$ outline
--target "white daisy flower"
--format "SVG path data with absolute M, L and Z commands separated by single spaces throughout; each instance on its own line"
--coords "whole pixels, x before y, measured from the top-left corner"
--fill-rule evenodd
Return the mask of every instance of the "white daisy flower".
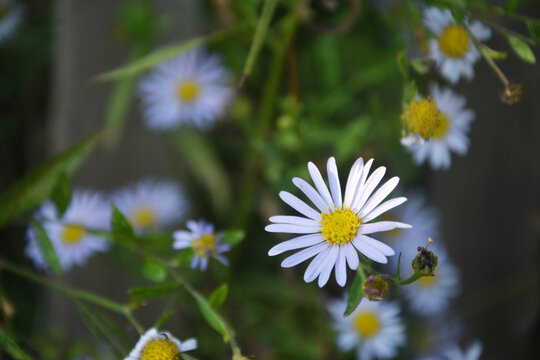
M 183 230 L 175 231 L 173 234 L 174 241 L 173 248 L 179 250 L 191 247 L 194 251 L 195 255 L 191 263 L 191 268 L 193 269 L 199 266 L 201 271 L 205 271 L 207 267 L 209 258 L 213 257 L 228 267 L 228 260 L 221 253 L 229 251 L 232 247 L 228 244 L 222 244 L 221 241 L 224 234 L 221 232 L 215 233 L 214 229 L 214 225 L 201 219 L 197 222 L 192 220 L 187 221 L 186 226 L 190 231 Z
M 305 271 L 304 280 L 311 283 L 317 276 L 319 288 L 326 284 L 335 265 L 336 282 L 343 287 L 347 279 L 347 265 L 354 270 L 359 266 L 358 250 L 367 257 L 379 263 L 387 263 L 387 257 L 396 254 L 392 248 L 366 235 L 401 228 L 408 228 L 412 226 L 400 222 L 388 221 L 371 222 L 382 214 L 406 201 L 404 197 L 395 198 L 382 202 L 398 184 L 399 178 L 395 176 L 374 192 L 386 171 L 386 167 L 379 167 L 368 177 L 373 158 L 364 165 L 363 159 L 359 158 L 352 167 L 347 181 L 343 198 L 335 159 L 331 157 L 327 163 L 328 178 L 330 187 L 329 191 L 318 169 L 312 162 L 308 162 L 308 169 L 317 190 L 304 180 L 294 177 L 293 182 L 310 200 L 320 210 L 317 211 L 294 195 L 285 191 L 280 192 L 281 200 L 306 217 L 290 216 L 274 216 L 269 219 L 273 224 L 266 226 L 266 231 L 271 232 L 299 234 L 303 235 L 281 243 L 273 247 L 268 254 L 272 256 L 291 250 L 304 249 L 286 258 L 280 265 L 286 268 L 294 266 L 310 258 L 315 257 Z
M 187 201 L 183 192 L 179 185 L 175 183 L 167 181 L 161 181 L 150 179 L 146 179 L 118 191 L 112 197 L 112 201 L 125 216 L 138 234 L 145 233 L 154 230 L 167 227 L 182 219 L 186 211 L 187 205 Z
M 482 352 L 482 345 L 479 341 L 475 341 L 464 353 L 456 344 L 445 352 L 445 359 L 450 360 L 476 360 L 480 359 L 480 356 Z
M 206 129 L 224 114 L 226 107 L 232 100 L 234 93 L 229 84 L 230 78 L 228 70 L 223 66 L 219 57 L 215 55 L 208 55 L 202 50 L 193 50 L 161 64 L 141 81 L 139 87 L 146 123 L 151 130 L 158 131 L 164 131 L 176 128 L 182 124 L 194 125 L 202 129 Z
M 438 258 L 438 264 L 434 272 L 435 276 L 425 276 L 416 281 L 411 284 L 400 287 L 411 310 L 420 315 L 428 317 L 442 313 L 448 308 L 450 300 L 459 294 L 459 273 L 456 267 L 450 261 L 445 253 L 440 251 L 435 250 L 435 253 Z
M 481 56 L 469 35 L 469 31 L 480 41 L 487 40 L 491 35 L 491 30 L 479 22 L 465 20 L 465 26 L 457 23 L 448 9 L 441 9 L 434 7 L 429 7 L 424 12 L 424 25 L 435 35 L 436 39 L 429 40 L 429 54 L 436 62 L 441 73 L 447 80 L 453 84 L 457 83 L 461 76 L 471 80 L 474 74 L 473 67 L 474 63 L 478 61 Z
M 409 341 L 410 347 L 412 347 L 415 353 L 414 359 L 419 360 L 444 360 L 445 358 L 443 354 L 455 344 L 456 340 L 460 337 L 463 330 L 463 324 L 453 316 L 435 316 L 416 325 Z
M 23 9 L 22 5 L 18 2 L 11 0 L 0 0 L 0 43 L 4 41 L 10 37 L 20 24 L 22 19 L 23 13 Z
M 412 154 L 415 163 L 419 165 L 428 160 L 433 170 L 448 169 L 451 164 L 451 158 L 450 151 L 462 156 L 466 154 L 469 144 L 469 140 L 467 134 L 470 128 L 470 124 L 476 115 L 472 110 L 465 108 L 466 100 L 464 96 L 456 94 L 448 88 L 440 88 L 435 84 L 430 84 L 430 95 L 435 102 L 439 112 L 438 121 L 432 136 L 428 140 L 421 144 L 417 145 L 411 145 L 408 149 Z
M 366 360 L 375 358 L 384 359 L 396 357 L 398 351 L 397 348 L 405 344 L 405 329 L 399 316 L 400 310 L 399 306 L 394 303 L 386 301 L 382 302 L 373 302 L 364 298 L 353 313 L 347 317 L 343 317 L 343 313 L 346 308 L 346 300 L 338 300 L 330 304 L 329 311 L 332 315 L 334 319 L 334 328 L 338 332 L 336 340 L 338 346 L 341 351 L 349 351 L 356 348 L 356 359 L 361 360 Z
M 179 360 L 181 357 L 181 353 L 193 350 L 197 348 L 197 340 L 193 338 L 181 341 L 172 336 L 169 332 L 159 332 L 155 329 L 151 328 L 140 338 L 135 347 L 124 360 Z
M 110 221 L 110 207 L 109 202 L 104 200 L 102 195 L 94 192 L 77 190 L 73 192 L 70 204 L 63 215 L 59 217 L 55 205 L 50 201 L 45 201 L 35 215 L 35 219 L 41 223 L 50 240 L 62 269 L 67 270 L 75 265 L 83 266 L 92 254 L 99 251 L 106 251 L 110 244 L 104 239 L 87 231 L 90 230 L 108 230 Z M 28 233 L 28 243 L 24 253 L 33 260 L 37 268 L 47 269 L 47 265 L 33 229 L 29 228 Z

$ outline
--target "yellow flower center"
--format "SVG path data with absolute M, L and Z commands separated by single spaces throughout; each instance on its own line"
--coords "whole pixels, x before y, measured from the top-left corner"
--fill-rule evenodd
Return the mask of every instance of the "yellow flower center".
M 322 217 L 320 222 L 321 226 L 320 232 L 321 232 L 325 240 L 332 245 L 342 245 L 348 243 L 353 240 L 356 235 L 361 224 L 361 219 L 358 218 L 357 214 L 352 211 L 350 207 L 346 208 L 337 209 L 328 214 L 324 213 L 321 214 Z
M 422 276 L 421 278 L 417 280 L 418 285 L 422 287 L 429 287 L 433 286 L 436 282 L 436 280 L 435 276 Z
M 177 97 L 183 102 L 188 102 L 186 103 L 192 102 L 198 97 L 200 90 L 200 86 L 196 81 L 192 80 L 187 80 L 178 85 L 177 91 Z
M 84 235 L 85 234 L 85 230 L 82 226 L 78 225 L 65 225 L 63 231 L 61 235 L 61 238 L 63 242 L 69 245 L 72 245 L 80 241 Z
M 469 49 L 470 43 L 469 36 L 467 30 L 463 26 L 452 24 L 447 27 L 440 36 L 438 40 L 440 50 L 446 55 L 453 58 L 462 58 Z
M 448 118 L 440 112 L 434 99 L 430 98 L 419 98 L 421 99 L 414 100 L 406 106 L 404 113 L 402 114 L 402 118 L 411 132 L 419 135 L 424 139 L 428 139 L 432 137 L 441 137 L 445 135 L 448 129 Z
M 370 312 L 365 312 L 358 314 L 354 320 L 354 327 L 363 338 L 369 338 L 377 334 L 380 329 L 381 325 L 378 317 L 374 314 Z
M 196 254 L 200 256 L 204 256 L 214 251 L 215 243 L 215 239 L 216 235 L 214 234 L 204 234 L 199 238 L 193 241 L 191 245 Z
M 155 217 L 153 211 L 146 207 L 141 207 L 135 211 L 133 217 L 137 225 L 142 228 L 150 228 L 154 226 L 155 224 Z
M 170 339 L 166 338 L 159 338 L 148 341 L 142 350 L 140 360 L 180 360 L 180 352 L 177 346 Z

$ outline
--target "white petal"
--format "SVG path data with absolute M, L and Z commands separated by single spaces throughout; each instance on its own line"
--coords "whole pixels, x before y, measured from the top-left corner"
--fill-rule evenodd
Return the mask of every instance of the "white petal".
M 280 198 L 291 207 L 307 217 L 317 221 L 321 220 L 321 215 L 304 202 L 297 197 L 292 194 L 282 190 L 279 194 Z
M 327 163 L 327 170 L 330 188 L 330 189 L 334 204 L 339 208 L 343 207 L 342 206 L 342 195 L 340 185 L 339 177 L 336 162 L 334 157 L 330 157 Z
M 320 226 L 320 224 L 316 221 L 302 217 L 294 216 L 273 216 L 268 220 L 274 223 L 289 224 L 307 226 Z
M 346 206 L 350 206 L 352 203 L 360 177 L 362 173 L 363 163 L 363 158 L 358 158 L 350 170 L 346 185 L 344 203 Z
M 292 181 L 313 203 L 318 209 L 322 212 L 328 213 L 329 211 L 328 207 L 325 202 L 321 196 L 311 185 L 301 178 L 295 177 Z
M 389 180 L 376 191 L 366 203 L 360 211 L 359 214 L 361 216 L 368 213 L 372 210 L 384 200 L 395 188 L 399 182 L 399 177 L 394 177 Z
M 364 235 L 360 235 L 359 237 L 361 241 L 366 242 L 366 243 L 380 251 L 383 255 L 387 256 L 391 256 L 395 255 L 395 251 L 392 248 L 385 244 L 377 240 Z
M 327 242 L 322 242 L 312 246 L 306 249 L 300 251 L 286 258 L 281 264 L 282 267 L 286 268 L 294 266 L 314 256 L 323 250 L 330 246 Z
M 397 228 L 402 228 L 407 229 L 412 227 L 411 225 L 399 222 L 387 221 L 382 221 L 378 222 L 365 224 L 362 224 L 359 230 L 359 234 L 370 234 L 380 232 L 389 231 L 393 230 Z
M 372 211 L 368 214 L 363 217 L 362 220 L 364 222 L 368 222 L 372 220 L 387 211 L 403 203 L 408 199 L 404 197 L 398 197 L 400 198 L 389 199 L 391 200 L 386 201 L 377 207 Z
M 366 181 L 365 184 L 360 193 L 355 200 L 355 202 L 352 207 L 355 212 L 361 209 L 368 199 L 371 194 L 380 182 L 382 179 L 386 171 L 386 167 L 378 167 L 373 173 Z
M 197 348 L 198 344 L 197 345 L 197 340 L 193 338 L 189 338 L 184 341 L 181 342 L 180 351 L 180 352 L 184 352 L 193 350 Z
M 308 266 L 304 274 L 304 280 L 307 284 L 312 281 L 319 276 L 323 267 L 326 263 L 326 259 L 331 248 L 332 247 L 328 247 L 328 248 L 320 252 L 311 262 Z
M 336 263 L 335 268 L 335 275 L 337 283 L 342 287 L 345 286 L 347 279 L 346 256 L 347 250 L 344 246 L 340 246 L 339 248 L 339 252 Z
M 308 234 L 315 233 L 320 230 L 320 226 L 306 226 L 302 225 L 284 224 L 270 224 L 265 227 L 266 232 L 283 233 L 304 234 Z
M 280 243 L 271 248 L 268 253 L 269 256 L 274 256 L 282 253 L 286 251 L 302 248 L 314 245 L 324 241 L 324 239 L 321 234 L 311 234 L 309 235 L 305 235 L 294 238 Z
M 354 246 L 349 243 L 343 246 L 345 250 L 346 260 L 347 258 L 347 263 L 350 269 L 355 270 L 358 268 L 359 264 L 359 259 L 356 248 L 354 248 Z
M 327 255 L 319 277 L 318 284 L 319 287 L 323 287 L 327 283 L 333 268 L 336 262 L 339 252 L 339 246 L 331 246 L 329 251 Z
M 333 208 L 333 202 L 330 194 L 326 185 L 318 168 L 312 162 L 308 162 L 308 170 L 317 189 L 320 194 L 326 203 L 328 207 Z
M 363 241 L 359 238 L 356 238 L 352 241 L 354 245 L 363 255 L 375 261 L 383 264 L 387 263 L 387 259 L 382 252 Z

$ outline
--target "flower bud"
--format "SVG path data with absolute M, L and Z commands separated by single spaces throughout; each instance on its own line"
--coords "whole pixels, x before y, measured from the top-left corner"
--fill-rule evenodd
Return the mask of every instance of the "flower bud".
M 516 82 L 512 82 L 506 85 L 505 85 L 500 94 L 501 100 L 505 103 L 510 105 L 521 101 L 524 94 L 524 84 Z
M 370 275 L 367 279 L 362 286 L 363 293 L 365 297 L 372 301 L 380 301 L 384 299 L 388 294 L 390 285 L 389 281 L 391 276 L 384 274 L 380 274 L 378 275 Z
M 427 247 L 418 247 L 418 253 L 412 263 L 413 268 L 416 273 L 425 276 L 432 276 L 436 267 L 438 263 L 438 258 L 433 252 L 428 250 Z

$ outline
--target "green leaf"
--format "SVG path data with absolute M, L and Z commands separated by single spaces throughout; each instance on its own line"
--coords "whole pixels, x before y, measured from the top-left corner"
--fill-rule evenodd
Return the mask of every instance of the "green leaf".
M 174 147 L 182 156 L 186 162 L 192 174 L 196 177 L 199 182 L 205 186 L 209 194 L 209 199 L 212 203 L 214 209 L 221 215 L 225 215 L 227 212 L 231 203 L 231 185 L 226 173 L 215 152 L 214 148 L 200 132 L 194 129 L 183 128 L 178 131 L 171 133 L 170 138 Z
M 527 24 L 528 29 L 531 36 L 537 45 L 540 45 L 540 24 L 536 22 L 529 21 Z
M 536 60 L 533 52 L 527 43 L 523 40 L 518 37 L 511 35 L 507 35 L 508 40 L 515 53 L 523 60 L 529 63 L 534 64 Z
M 190 292 L 195 298 L 199 306 L 201 313 L 210 326 L 220 333 L 223 337 L 224 342 L 229 342 L 229 336 L 227 331 L 226 326 L 223 320 L 215 311 L 206 300 L 199 294 L 195 292 Z
M 154 325 L 153 327 L 158 329 L 162 327 L 161 326 L 169 321 L 171 317 L 175 313 L 173 309 L 167 309 L 158 319 Z
M 241 242 L 244 238 L 246 233 L 242 230 L 227 230 L 224 234 L 222 241 L 224 243 L 234 246 Z
M 418 90 L 416 84 L 414 80 L 410 80 L 412 81 L 409 81 L 405 88 L 404 93 L 404 100 L 405 104 L 407 104 L 414 100 L 417 96 L 418 94 Z
M 257 26 L 246 62 L 243 71 L 243 76 L 246 77 L 250 75 L 254 64 L 257 58 L 260 51 L 265 38 L 268 26 L 273 16 L 274 11 L 278 0 L 265 0 L 262 12 L 258 22 Z
M 24 352 L 8 334 L 0 327 L 0 348 L 4 350 L 8 354 L 16 360 L 32 360 L 32 358 Z
M 146 278 L 155 282 L 162 282 L 166 279 L 167 275 L 167 271 L 165 267 L 160 263 L 152 259 L 149 258 L 144 261 L 142 272 Z
M 349 291 L 346 309 L 344 313 L 344 317 L 348 316 L 355 311 L 363 297 L 363 293 L 362 286 L 365 280 L 365 277 L 360 267 L 359 267 L 357 271 L 354 279 Z
M 61 272 L 61 267 L 57 257 L 53 246 L 44 228 L 39 224 L 33 225 L 33 230 L 40 249 L 41 249 L 41 253 L 45 259 L 48 269 L 52 270 L 53 273 L 58 274 Z
M 132 288 L 128 292 L 131 296 L 137 299 L 141 299 L 160 298 L 167 297 L 175 293 L 179 289 L 181 285 L 177 283 L 165 283 L 163 284 L 155 285 L 153 286 Z
M 194 38 L 180 44 L 166 46 L 156 50 L 143 57 L 117 69 L 99 75 L 97 79 L 100 81 L 109 81 L 134 76 L 153 67 L 158 64 L 166 60 L 170 59 L 183 52 L 187 51 L 204 44 L 208 44 L 220 41 L 238 33 L 244 29 L 236 28 L 219 31 L 208 35 Z
M 429 69 L 428 68 L 425 63 L 424 59 L 417 58 L 410 61 L 410 63 L 412 67 L 418 74 L 423 75 L 427 73 Z
M 0 226 L 12 219 L 25 213 L 38 205 L 43 201 L 50 196 L 57 183 L 57 179 L 61 173 L 71 176 L 96 145 L 101 135 L 97 133 L 86 138 L 71 148 L 51 159 L 46 163 L 28 173 L 20 180 L 8 189 L 0 198 Z
M 127 245 L 131 244 L 135 238 L 135 234 L 133 228 L 129 222 L 116 206 L 112 204 L 111 229 L 112 229 L 111 233 L 115 241 Z
M 59 214 L 62 216 L 68 207 L 71 200 L 71 194 L 70 179 L 63 170 L 58 176 L 56 184 L 52 191 L 51 195 L 51 199 L 54 203 Z
M 209 302 L 211 306 L 215 309 L 219 309 L 225 301 L 227 297 L 228 293 L 228 286 L 227 284 L 223 284 L 215 290 L 211 295 L 209 299 Z
M 482 44 L 481 45 L 482 49 L 485 54 L 486 54 L 491 58 L 495 60 L 501 60 L 506 58 L 508 54 L 505 52 L 495 51 L 497 50 L 492 49 L 486 45 Z
M 399 52 L 396 57 L 396 61 L 400 72 L 406 80 L 409 76 L 409 70 L 408 53 L 405 49 L 404 51 Z

